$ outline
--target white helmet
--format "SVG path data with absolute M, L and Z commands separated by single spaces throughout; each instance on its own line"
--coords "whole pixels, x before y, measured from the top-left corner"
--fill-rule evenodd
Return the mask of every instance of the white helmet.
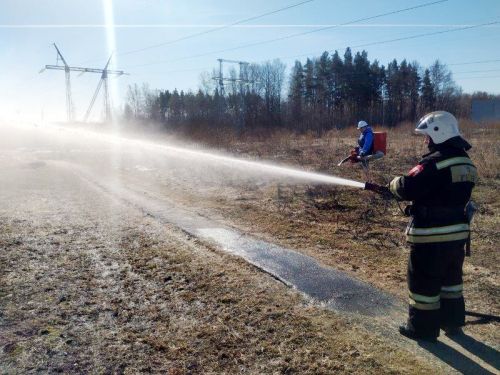
M 429 136 L 435 144 L 440 144 L 450 139 L 461 135 L 458 128 L 458 121 L 451 113 L 444 111 L 435 111 L 427 114 L 419 120 L 415 132 L 421 134 L 425 134 Z
M 368 123 L 365 121 L 362 120 L 358 122 L 357 129 L 360 129 L 368 126 Z

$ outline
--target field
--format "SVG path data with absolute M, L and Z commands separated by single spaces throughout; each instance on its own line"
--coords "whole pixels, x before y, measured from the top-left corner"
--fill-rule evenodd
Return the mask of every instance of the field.
M 498 323 L 469 318 L 465 333 L 475 340 L 476 357 L 463 358 L 459 349 L 440 344 L 433 349 L 401 339 L 397 334 L 365 324 L 361 318 L 325 309 L 247 262 L 168 223 L 163 222 L 145 208 L 126 203 L 124 196 L 116 196 L 81 177 L 78 166 L 84 166 L 103 181 L 112 169 L 123 184 L 140 192 L 170 199 L 200 215 L 234 227 L 246 235 L 261 238 L 313 256 L 323 264 L 344 271 L 405 301 L 406 295 L 406 249 L 403 232 L 407 220 L 394 202 L 384 200 L 369 192 L 340 187 L 299 183 L 260 176 L 242 178 L 228 172 L 200 174 L 196 165 L 170 165 L 156 159 L 131 156 L 107 164 L 106 150 L 71 140 L 62 145 L 38 135 L 33 142 L 46 145 L 37 151 L 34 145 L 18 148 L 15 141 L 1 141 L 0 172 L 4 184 L 0 192 L 0 296 L 0 368 L 2 373 L 142 373 L 151 372 L 175 374 L 220 373 L 309 373 L 444 373 L 459 371 L 479 373 L 498 364 Z M 481 206 L 473 226 L 472 256 L 465 261 L 465 291 L 467 310 L 499 316 L 499 213 L 500 124 L 483 127 L 466 124 L 464 133 L 474 146 L 471 154 L 481 177 L 473 198 Z M 203 138 L 196 141 L 247 159 L 267 160 L 362 181 L 362 170 L 356 165 L 335 166 L 349 150 L 357 135 L 355 129 L 330 132 L 320 138 L 283 132 L 258 136 Z M 382 184 L 411 168 L 425 150 L 421 138 L 412 135 L 410 124 L 389 130 L 388 157 L 373 164 L 374 180 Z
M 278 240 L 283 244 L 306 252 L 332 267 L 339 268 L 403 298 L 407 295 L 406 280 L 406 262 L 408 251 L 405 245 L 404 230 L 408 220 L 394 201 L 387 201 L 373 194 L 340 187 L 287 184 L 278 184 L 257 189 L 253 186 L 237 186 L 217 195 L 212 208 L 222 212 L 234 222 L 238 222 L 248 230 Z M 500 311 L 498 244 L 500 240 L 500 201 L 497 190 L 500 186 L 500 123 L 481 126 L 462 120 L 462 132 L 473 146 L 469 154 L 478 168 L 480 180 L 473 193 L 473 200 L 479 204 L 479 210 L 474 219 L 472 241 L 472 257 L 465 259 L 465 292 L 468 310 L 498 315 Z M 356 129 L 333 131 L 320 138 L 279 133 L 260 141 L 251 138 L 246 142 L 231 141 L 224 146 L 231 152 L 253 158 L 266 159 L 290 165 L 298 165 L 306 169 L 363 181 L 364 177 L 361 166 L 347 163 L 337 168 L 337 163 L 347 155 L 358 135 Z M 412 133 L 413 124 L 403 124 L 395 129 L 380 129 L 388 132 L 388 154 L 384 159 L 372 163 L 373 181 L 385 185 L 393 178 L 410 170 L 427 150 L 422 138 Z M 487 325 L 478 325 L 470 328 L 493 340 L 499 342 L 498 331 Z

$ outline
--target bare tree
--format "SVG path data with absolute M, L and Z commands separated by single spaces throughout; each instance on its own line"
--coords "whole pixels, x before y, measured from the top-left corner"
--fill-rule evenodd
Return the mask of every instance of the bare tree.
M 128 86 L 127 95 L 127 104 L 130 108 L 134 119 L 140 119 L 143 115 L 143 99 L 141 91 L 138 85 L 136 83 Z
M 452 76 L 452 72 L 448 69 L 446 65 L 437 60 L 436 60 L 429 69 L 430 73 L 430 78 L 433 86 L 436 99 L 436 107 L 442 109 L 447 109 L 452 110 L 455 102 L 456 96 L 460 94 L 460 90 L 455 83 Z
M 215 81 L 213 77 L 216 77 L 217 73 L 214 68 L 213 73 L 206 72 L 202 72 L 199 77 L 200 84 L 199 85 L 199 90 L 200 90 L 205 94 L 212 94 L 215 90 L 216 86 Z

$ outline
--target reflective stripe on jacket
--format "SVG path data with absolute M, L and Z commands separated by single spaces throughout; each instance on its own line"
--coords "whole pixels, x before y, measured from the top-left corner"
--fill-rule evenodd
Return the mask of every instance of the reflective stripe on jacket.
M 470 229 L 468 224 L 458 224 L 442 227 L 418 228 L 409 226 L 406 232 L 407 241 L 411 243 L 427 243 L 446 242 L 462 240 L 466 240 L 469 235 Z

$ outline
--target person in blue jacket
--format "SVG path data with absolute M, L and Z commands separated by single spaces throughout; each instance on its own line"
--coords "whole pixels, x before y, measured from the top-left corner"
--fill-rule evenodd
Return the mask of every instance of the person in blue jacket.
M 358 140 L 359 147 L 357 148 L 358 158 L 362 165 L 366 176 L 366 180 L 369 181 L 371 180 L 369 169 L 369 161 L 379 159 L 383 157 L 384 153 L 380 151 L 374 152 L 374 134 L 372 129 L 366 121 L 361 120 L 358 123 L 357 127 L 361 134 Z
M 366 121 L 361 120 L 358 123 L 357 127 L 361 134 L 358 140 L 359 149 L 358 154 L 359 157 L 362 158 L 372 154 L 373 152 L 373 148 L 374 136 L 373 131 Z

